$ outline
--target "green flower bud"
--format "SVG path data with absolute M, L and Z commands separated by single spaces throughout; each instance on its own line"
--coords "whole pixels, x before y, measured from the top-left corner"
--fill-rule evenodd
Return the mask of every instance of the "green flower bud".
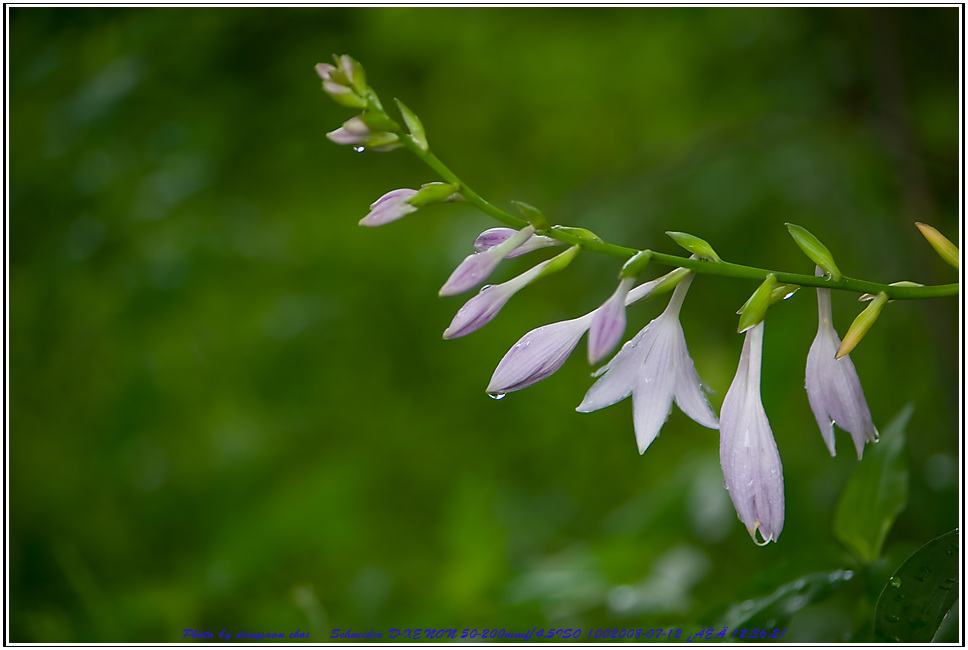
M 583 228 L 579 228 L 555 225 L 551 227 L 551 230 L 564 234 L 582 241 L 595 242 L 600 242 L 603 240 L 589 230 Z
M 742 333 L 763 321 L 767 310 L 772 302 L 773 293 L 776 283 L 775 276 L 771 273 L 757 289 L 744 306 L 741 311 L 738 328 L 738 332 Z
M 651 260 L 652 254 L 652 250 L 643 250 L 634 255 L 624 264 L 620 273 L 621 278 L 637 277 L 641 273 Z
M 550 224 L 546 218 L 540 210 L 526 203 L 517 201 L 510 201 L 522 214 L 529 223 L 535 228 L 536 232 L 546 232 L 550 228 Z
M 422 207 L 432 204 L 446 201 L 460 189 L 459 185 L 448 183 L 435 182 L 422 185 L 421 189 L 412 197 L 406 202 L 416 207 Z
M 394 132 L 400 130 L 400 126 L 383 112 L 379 110 L 367 109 L 360 116 L 361 119 L 372 132 Z
M 709 243 L 702 239 L 688 233 L 672 231 L 667 231 L 666 234 L 672 238 L 678 245 L 690 252 L 700 257 L 711 261 L 718 262 L 722 261 Z
M 849 354 L 865 335 L 872 326 L 878 317 L 884 304 L 888 303 L 888 297 L 886 293 L 880 292 L 874 299 L 854 320 L 843 339 L 835 358 L 839 359 Z
M 922 234 L 936 251 L 943 260 L 955 268 L 959 270 L 959 251 L 957 247 L 937 230 L 931 226 L 921 223 L 915 223 Z
M 803 227 L 791 223 L 786 223 L 789 232 L 802 251 L 833 280 L 840 280 L 842 275 L 835 263 L 829 250 L 812 234 Z
M 544 267 L 534 279 L 537 280 L 553 273 L 557 273 L 567 267 L 580 250 L 580 246 L 575 245 L 570 247 L 565 251 L 552 258 L 546 262 Z

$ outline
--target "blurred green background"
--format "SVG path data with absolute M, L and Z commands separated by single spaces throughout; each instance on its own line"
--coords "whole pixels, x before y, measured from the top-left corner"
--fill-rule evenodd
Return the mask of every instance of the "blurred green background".
M 530 328 L 590 311 L 613 291 L 619 261 L 582 255 L 565 272 L 521 293 L 483 331 L 449 343 L 439 336 L 465 298 L 439 299 L 435 293 L 479 232 L 495 224 L 465 205 L 441 205 L 375 231 L 356 226 L 371 202 L 388 190 L 439 179 L 406 152 L 356 154 L 324 137 L 352 114 L 325 96 L 312 66 L 342 52 L 359 59 L 385 103 L 398 96 L 422 117 L 435 152 L 478 191 L 502 207 L 517 199 L 540 207 L 556 222 L 589 228 L 611 242 L 677 253 L 666 229 L 704 236 L 726 260 L 805 273 L 813 269 L 782 225 L 800 223 L 827 244 L 846 275 L 879 281 L 957 282 L 912 224 L 930 222 L 955 241 L 959 234 L 959 9 L 543 9 L 470 8 L 110 9 L 14 8 L 9 10 L 9 640 L 17 642 L 161 642 L 181 640 L 184 629 L 310 633 L 322 642 L 333 628 L 384 632 L 390 628 L 683 627 L 713 626 L 731 604 L 761 597 L 809 572 L 855 569 L 857 575 L 829 597 L 791 607 L 785 641 L 865 640 L 882 582 L 919 546 L 959 526 L 958 300 L 895 302 L 852 355 L 880 430 L 909 402 L 915 406 L 906 434 L 910 500 L 888 537 L 884 558 L 862 570 L 831 533 L 835 503 L 858 464 L 848 435 L 838 431 L 838 457 L 828 456 L 803 391 L 804 361 L 816 329 L 816 296 L 807 289 L 772 310 L 766 332 L 763 397 L 786 471 L 786 524 L 778 543 L 756 548 L 731 507 L 718 462 L 718 437 L 675 411 L 644 457 L 636 453 L 629 401 L 586 416 L 573 411 L 591 384 L 583 344 L 555 377 L 498 402 L 483 393 L 491 372 L 511 344 Z M 719 409 L 740 355 L 735 312 L 756 284 L 705 276 L 694 283 L 681 315 L 690 351 Z M 842 335 L 860 307 L 854 295 L 836 295 L 835 325 Z M 629 336 L 658 314 L 664 304 L 644 303 L 629 310 Z M 504 264 L 492 279 L 505 280 L 535 262 L 529 257 Z

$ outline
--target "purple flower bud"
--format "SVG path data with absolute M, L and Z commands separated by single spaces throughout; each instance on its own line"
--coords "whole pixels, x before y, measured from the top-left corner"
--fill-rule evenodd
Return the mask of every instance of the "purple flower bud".
M 575 319 L 549 324 L 530 331 L 519 340 L 504 356 L 492 375 L 487 391 L 493 395 L 500 395 L 523 389 L 552 375 L 562 366 L 588 328 L 594 312 Z
M 466 257 L 453 272 L 439 291 L 440 296 L 456 295 L 472 288 L 484 281 L 490 275 L 506 254 L 529 239 L 534 233 L 533 227 L 528 226 L 509 237 L 503 242 L 480 253 L 475 253 Z
M 625 331 L 626 325 L 626 300 L 632 285 L 636 281 L 634 277 L 622 278 L 617 288 L 610 298 L 596 311 L 589 328 L 588 349 L 588 356 L 590 365 L 597 365 L 605 356 L 609 354 L 620 341 Z
M 444 331 L 443 338 L 450 339 L 462 337 L 475 331 L 490 322 L 499 312 L 510 298 L 516 293 L 538 277 L 551 260 L 546 260 L 518 276 L 502 284 L 485 286 L 458 311 L 449 327 Z
M 473 244 L 476 252 L 484 252 L 493 247 L 502 243 L 518 232 L 513 229 L 500 227 L 490 229 L 480 234 Z M 510 259 L 541 248 L 564 245 L 563 243 L 550 237 L 539 235 L 534 235 L 504 256 L 505 259 Z
M 744 345 L 736 374 L 723 403 L 720 424 L 720 454 L 725 483 L 739 518 L 746 526 L 755 543 L 762 545 L 777 539 L 783 528 L 784 512 L 784 496 L 782 467 L 777 447 L 761 400 L 760 389 L 764 320 L 746 331 Z M 763 542 L 757 541 L 757 530 Z
M 323 63 L 318 63 L 315 67 L 316 72 L 324 82 L 331 82 L 331 75 L 336 69 L 334 65 Z
M 819 328 L 807 357 L 805 384 L 809 403 L 830 453 L 835 457 L 834 423 L 852 435 L 858 458 L 862 458 L 865 442 L 877 440 L 877 434 L 857 373 L 849 356 L 835 358 L 841 342 L 833 326 L 830 293 L 829 289 L 818 288 Z
M 633 399 L 633 417 L 636 437 L 640 453 L 644 453 L 656 436 L 667 418 L 673 402 L 689 417 L 703 426 L 716 429 L 719 422 L 702 392 L 702 385 L 688 351 L 679 320 L 679 311 L 691 281 L 691 275 L 679 283 L 665 311 L 625 344 L 614 358 L 594 374 L 600 379 L 591 387 L 576 410 L 587 413 L 609 406 L 631 395 Z
M 372 227 L 380 226 L 396 220 L 416 211 L 417 207 L 410 204 L 408 200 L 417 194 L 417 190 L 404 188 L 390 191 L 382 196 L 370 206 L 370 212 L 358 223 L 363 226 Z

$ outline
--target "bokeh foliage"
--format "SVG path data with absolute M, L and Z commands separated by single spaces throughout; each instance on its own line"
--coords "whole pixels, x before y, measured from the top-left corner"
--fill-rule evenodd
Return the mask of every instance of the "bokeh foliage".
M 827 244 L 845 275 L 880 281 L 952 282 L 954 277 L 913 227 L 920 220 L 958 238 L 958 8 L 925 9 L 170 8 L 128 9 L 11 8 L 9 12 L 9 639 L 24 642 L 177 642 L 186 628 L 292 632 L 300 628 L 322 642 L 329 629 L 599 627 L 708 627 L 745 600 L 763 599 L 799 579 L 857 567 L 831 531 L 836 502 L 857 464 L 848 435 L 838 433 L 838 457 L 829 458 L 803 392 L 804 361 L 817 324 L 815 295 L 807 290 L 772 309 L 766 331 L 763 397 L 785 466 L 787 523 L 778 543 L 757 549 L 732 511 L 718 463 L 718 437 L 675 412 L 644 457 L 636 455 L 629 402 L 587 416 L 573 412 L 590 383 L 583 346 L 555 377 L 497 403 L 483 395 L 491 371 L 508 347 L 529 328 L 587 312 L 612 292 L 619 262 L 582 255 L 566 272 L 518 295 L 493 324 L 463 340 L 443 342 L 439 336 L 462 301 L 437 299 L 436 290 L 489 221 L 462 205 L 439 206 L 372 232 L 355 225 L 370 203 L 387 190 L 437 179 L 404 152 L 359 155 L 324 138 L 350 115 L 323 95 L 312 65 L 344 51 L 362 62 L 384 100 L 399 96 L 422 118 L 434 150 L 481 193 L 504 207 L 514 198 L 538 206 L 556 222 L 589 228 L 615 243 L 678 252 L 664 230 L 703 236 L 726 260 L 807 273 L 814 267 L 796 248 L 782 223 L 798 222 Z M 784 641 L 870 640 L 874 604 L 887 577 L 918 547 L 958 526 L 957 301 L 893 302 L 853 355 L 876 423 L 883 427 L 907 402 L 916 405 L 906 431 L 909 502 L 886 538 L 885 554 L 838 589 L 796 610 Z M 756 284 L 699 277 L 681 317 L 693 357 L 718 410 L 740 354 L 735 312 Z M 841 335 L 860 308 L 852 295 L 836 295 L 833 315 Z M 661 303 L 630 309 L 630 334 L 660 313 Z M 500 268 L 497 280 L 527 268 L 528 259 Z

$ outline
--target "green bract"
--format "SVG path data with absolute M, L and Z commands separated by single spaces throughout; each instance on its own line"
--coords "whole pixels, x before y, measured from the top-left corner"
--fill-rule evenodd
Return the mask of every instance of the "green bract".
M 842 274 L 836 265 L 830 252 L 814 235 L 802 227 L 791 223 L 784 224 L 799 247 L 812 261 L 824 271 L 827 276 L 836 281 L 842 279 Z

